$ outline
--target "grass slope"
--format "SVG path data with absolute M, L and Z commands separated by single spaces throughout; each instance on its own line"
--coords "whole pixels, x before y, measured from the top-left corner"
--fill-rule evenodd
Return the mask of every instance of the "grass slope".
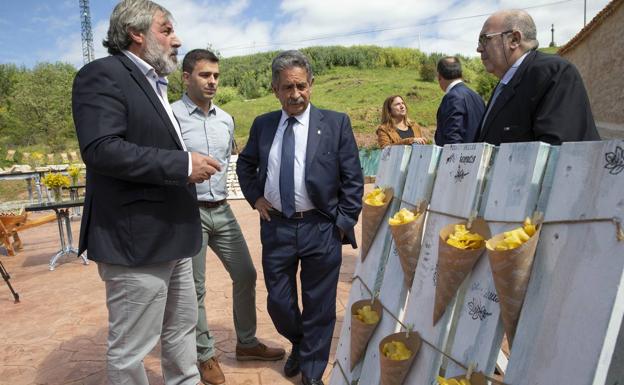
M 420 81 L 417 71 L 403 68 L 363 69 L 348 67 L 337 67 L 326 73 L 315 78 L 311 100 L 316 107 L 345 112 L 350 116 L 355 133 L 368 133 L 373 134 L 380 120 L 383 101 L 390 95 L 399 94 L 405 98 L 409 109 L 409 118 L 424 126 L 435 126 L 437 109 L 443 95 L 437 83 Z M 234 117 L 236 124 L 236 139 L 239 144 L 244 144 L 247 140 L 250 126 L 256 116 L 280 108 L 279 102 L 274 95 L 270 94 L 257 99 L 245 101 L 231 101 L 221 107 Z

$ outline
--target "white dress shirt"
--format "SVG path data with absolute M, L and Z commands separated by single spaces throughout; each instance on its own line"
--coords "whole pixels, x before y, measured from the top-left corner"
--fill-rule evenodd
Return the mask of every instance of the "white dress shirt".
M 297 212 L 310 210 L 315 208 L 309 197 L 305 184 L 305 167 L 310 114 L 310 103 L 303 113 L 294 117 L 297 121 L 293 126 L 295 141 L 295 163 L 294 167 L 295 207 Z M 282 211 L 279 184 L 283 134 L 287 125 L 288 114 L 282 110 L 281 117 L 271 147 L 268 159 L 267 172 L 267 177 L 264 190 L 264 196 L 276 210 Z
M 184 151 L 188 151 L 182 138 L 180 126 L 175 118 L 167 97 L 167 90 L 166 86 L 160 85 L 158 83 L 159 77 L 154 68 L 138 56 L 127 50 L 121 51 L 136 65 L 144 75 L 158 97 L 163 107 L 167 113 L 174 128 Z M 192 172 L 192 163 L 191 154 L 188 153 L 188 175 L 190 176 Z
M 515 74 L 517 70 L 530 51 L 528 51 L 515 61 L 513 65 L 509 68 L 501 79 L 499 83 L 494 90 L 490 102 L 488 104 L 481 123 L 481 130 L 485 125 L 485 123 L 492 107 L 500 94 L 502 92 L 502 88 L 508 84 L 511 80 Z
M 531 51 L 527 51 L 527 52 L 523 54 L 520 58 L 517 59 L 514 63 L 506 72 L 500 82 L 505 85 L 507 85 L 511 80 L 515 74 L 515 73 L 526 57 Z
M 462 79 L 456 79 L 448 85 L 445 91 L 445 94 L 449 92 L 454 86 L 460 83 L 462 83 Z

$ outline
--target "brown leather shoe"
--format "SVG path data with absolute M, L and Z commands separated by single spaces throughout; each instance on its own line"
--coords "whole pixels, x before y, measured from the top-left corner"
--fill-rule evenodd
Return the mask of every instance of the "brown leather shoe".
M 255 346 L 250 348 L 244 348 L 237 345 L 236 350 L 236 359 L 239 361 L 248 361 L 253 360 L 270 361 L 274 361 L 281 360 L 285 354 L 285 350 L 281 348 L 268 348 L 264 343 L 259 343 Z
M 225 383 L 225 377 L 215 356 L 205 361 L 199 363 L 199 370 L 202 382 L 206 385 L 220 385 Z

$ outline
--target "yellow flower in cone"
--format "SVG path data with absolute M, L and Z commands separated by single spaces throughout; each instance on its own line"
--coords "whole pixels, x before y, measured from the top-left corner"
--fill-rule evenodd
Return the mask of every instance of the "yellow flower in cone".
M 392 360 L 405 360 L 411 357 L 412 353 L 403 342 L 399 341 L 391 341 L 386 343 L 385 343 L 382 350 L 384 355 L 388 358 Z
M 504 232 L 504 239 L 495 245 L 494 245 L 489 240 L 486 245 L 490 250 L 500 251 L 511 250 L 517 248 L 525 242 L 529 240 L 531 236 L 535 234 L 536 230 L 536 226 L 531 222 L 530 218 L 527 217 L 524 222 L 522 227 L 519 227 L 510 231 Z
M 485 241 L 483 237 L 476 233 L 470 232 L 463 224 L 459 224 L 454 226 L 455 233 L 449 235 L 448 240 L 447 238 L 446 243 L 454 247 L 465 250 L 468 249 L 478 249 L 482 247 Z
M 382 188 L 374 188 L 370 193 L 366 194 L 364 201 L 364 203 L 370 206 L 383 206 L 386 196 Z
M 399 211 L 395 213 L 393 217 L 389 219 L 389 225 L 393 226 L 405 224 L 409 223 L 417 219 L 420 215 L 420 213 L 415 214 L 411 211 L 405 208 L 404 208 Z
M 470 381 L 466 378 L 462 378 L 459 380 L 452 378 L 447 379 L 441 376 L 438 376 L 437 379 L 439 385 L 471 385 Z
M 370 305 L 366 305 L 361 308 L 357 310 L 357 313 L 356 318 L 358 319 L 366 324 L 375 324 L 379 322 L 379 316 L 376 311 L 372 309 Z

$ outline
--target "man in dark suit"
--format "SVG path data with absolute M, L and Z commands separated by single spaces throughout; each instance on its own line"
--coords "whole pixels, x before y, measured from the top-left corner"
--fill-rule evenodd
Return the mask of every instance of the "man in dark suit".
M 478 139 L 496 145 L 507 142 L 540 141 L 557 145 L 567 141 L 599 140 L 589 102 L 583 82 L 576 68 L 566 60 L 556 55 L 550 55 L 537 51 L 536 28 L 531 16 L 523 10 L 503 10 L 495 13 L 488 18 L 482 28 L 477 49 L 486 70 L 500 79 L 488 103 Z
M 464 84 L 462 80 L 462 74 L 461 63 L 457 57 L 446 57 L 439 60 L 437 64 L 437 76 L 440 87 L 445 93 L 437 112 L 437 128 L 435 134 L 435 144 L 441 146 L 448 144 L 474 142 L 485 108 L 483 100 L 479 95 Z
M 84 66 L 75 77 L 72 99 L 73 115 L 83 160 L 87 166 L 86 195 L 80 235 L 80 253 L 87 249 L 89 258 L 97 262 L 100 276 L 105 283 L 109 319 L 107 371 L 110 384 L 149 384 L 142 360 L 160 340 L 162 351 L 162 369 L 166 385 L 196 385 L 199 381 L 196 359 L 194 328 L 197 320 L 197 306 L 190 258 L 198 252 L 201 244 L 201 231 L 194 183 L 207 179 L 220 168 L 218 163 L 207 156 L 186 152 L 166 94 L 166 76 L 176 68 L 179 41 L 173 29 L 170 13 L 159 5 L 147 0 L 125 0 L 116 6 L 111 16 L 107 38 L 104 42 L 111 56 L 94 61 Z
M 298 51 L 286 51 L 279 54 L 272 62 L 272 88 L 283 109 L 262 115 L 254 120 L 248 141 L 237 162 L 237 173 L 244 196 L 260 214 L 263 267 L 268 294 L 267 307 L 276 329 L 292 343 L 292 350 L 284 368 L 285 376 L 292 377 L 302 371 L 302 384 L 323 384 L 321 378 L 327 364 L 335 320 L 335 305 L 337 284 L 342 257 L 341 248 L 343 243 L 356 247 L 353 228 L 360 214 L 363 191 L 363 179 L 356 145 L 348 116 L 342 113 L 318 109 L 309 103 L 313 77 L 308 59 Z M 299 310 L 296 278 L 299 262 L 303 309 Z

